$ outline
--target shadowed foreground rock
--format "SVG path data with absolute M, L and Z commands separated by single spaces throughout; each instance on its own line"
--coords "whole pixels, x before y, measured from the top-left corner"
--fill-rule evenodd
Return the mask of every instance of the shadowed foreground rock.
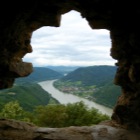
M 12 87 L 16 78 L 28 76 L 33 70 L 31 62 L 22 62 L 25 55 L 32 52 L 31 40 L 33 32 L 40 28 L 45 26 L 60 27 L 62 15 L 72 10 L 74 10 L 80 13 L 82 18 L 86 19 L 86 20 L 93 31 L 96 29 L 106 29 L 110 31 L 111 47 L 110 52 L 110 56 L 117 61 L 116 66 L 118 67 L 114 79 L 114 83 L 122 88 L 122 93 L 117 102 L 112 115 L 112 120 L 128 130 L 140 130 L 140 19 L 139 21 L 140 13 L 140 8 L 138 0 L 101 0 L 33 0 L 29 0 L 27 3 L 25 0 L 15 1 L 8 1 L 6 0 L 1 2 L 0 9 L 0 83 L 0 89 Z M 85 139 L 89 140 L 92 139 L 101 140 L 103 137 L 103 140 L 115 139 L 120 140 L 126 140 L 130 139 L 125 135 L 129 132 L 115 128 L 112 128 L 108 126 L 102 126 L 102 129 L 97 126 L 91 128 L 87 127 L 76 128 L 72 127 L 64 129 L 49 129 L 37 128 L 26 125 L 26 127 L 22 124 L 14 122 L 1 122 L 1 127 L 0 140 L 38 139 L 57 140 L 74 139 L 79 140 Z M 16 136 L 16 138 L 12 138 L 12 134 Z M 26 129 L 31 129 L 31 133 Z M 99 132 L 104 129 L 103 133 Z M 8 9 L 6 5 L 10 5 Z M 79 46 L 75 46 L 76 50 Z M 47 132 L 39 132 L 42 130 Z M 137 138 L 133 139 L 130 140 L 137 140 Z M 110 129 L 110 132 L 106 131 Z
M 46 128 L 34 126 L 33 124 L 22 122 L 21 121 L 9 120 L 1 119 L 0 122 L 0 140 L 140 140 L 140 134 L 134 133 L 124 129 L 102 124 L 97 125 L 88 127 L 89 126 L 78 127 L 70 126 L 72 127 L 60 128 Z

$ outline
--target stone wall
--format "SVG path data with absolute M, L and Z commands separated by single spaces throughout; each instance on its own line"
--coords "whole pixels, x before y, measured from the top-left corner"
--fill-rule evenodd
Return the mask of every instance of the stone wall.
M 62 0 L 31 0 L 27 2 L 22 0 L 18 2 L 9 1 L 5 0 L 0 6 L 0 35 L 1 33 L 0 44 L 0 89 L 4 89 L 13 86 L 15 78 L 20 77 L 28 76 L 32 71 L 32 62 L 23 62 L 22 59 L 26 54 L 32 52 L 32 47 L 30 43 L 33 31 L 34 31 L 41 27 L 46 26 L 52 26 L 59 27 L 61 20 L 61 15 L 70 11 L 71 10 L 75 10 L 81 13 L 81 16 L 87 20 L 91 29 L 106 29 L 110 31 L 110 37 L 112 42 L 112 46 L 110 55 L 117 60 L 116 64 L 118 67 L 116 74 L 114 78 L 114 84 L 121 86 L 122 90 L 122 94 L 119 98 L 112 115 L 112 121 L 114 121 L 124 128 L 129 129 L 136 130 L 140 130 L 140 76 L 139 72 L 140 68 L 140 44 L 139 40 L 140 22 L 138 18 L 140 15 L 140 10 L 139 6 L 138 1 L 134 0 L 123 0 L 125 1 L 117 0 Z

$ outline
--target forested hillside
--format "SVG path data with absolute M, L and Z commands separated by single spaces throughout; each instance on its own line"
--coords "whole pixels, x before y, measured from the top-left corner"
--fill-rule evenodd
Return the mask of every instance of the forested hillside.
M 114 66 L 91 66 L 87 67 L 82 67 L 75 70 L 70 73 L 64 77 L 60 78 L 61 81 L 68 81 L 72 82 L 81 81 L 82 85 L 84 86 L 88 86 L 92 85 L 101 86 L 107 83 L 108 82 L 112 81 L 115 73 L 116 71 L 116 67 Z
M 33 111 L 34 108 L 39 105 L 47 105 L 49 103 L 59 103 L 53 98 L 52 97 L 52 96 L 41 88 L 40 85 L 39 85 L 35 83 L 31 83 L 29 84 L 30 83 L 23 85 L 16 85 L 13 87 L 5 90 L 1 90 L 0 93 L 0 107 L 1 109 L 3 105 L 11 101 L 15 101 L 17 100 L 25 110 L 29 111 Z
M 121 92 L 121 88 L 120 87 L 115 85 L 111 82 L 106 84 L 105 85 L 98 89 L 94 91 L 92 95 L 91 96 L 93 97 L 94 101 L 95 101 L 106 106 L 113 108 L 115 105 L 117 101 L 119 96 L 120 96 Z
M 113 84 L 114 77 L 116 72 L 117 68 L 116 66 L 107 66 L 103 65 L 105 66 L 97 66 L 83 67 L 79 68 L 65 76 L 56 81 L 54 84 L 55 87 L 64 92 L 73 94 L 89 99 L 104 105 L 109 107 L 113 108 L 118 98 L 121 93 L 121 89 L 120 87 Z
M 0 90 L 0 108 L 2 108 L 4 104 L 8 103 L 8 102 L 17 100 L 25 110 L 30 111 L 32 111 L 36 106 L 41 105 L 46 105 L 49 103 L 58 103 L 49 93 L 42 89 L 40 85 L 37 84 L 38 82 L 46 80 L 50 80 L 59 78 L 63 76 L 63 75 L 55 71 L 48 68 L 38 67 L 34 67 L 34 71 L 29 76 L 22 78 L 17 78 L 13 87 L 4 90 Z

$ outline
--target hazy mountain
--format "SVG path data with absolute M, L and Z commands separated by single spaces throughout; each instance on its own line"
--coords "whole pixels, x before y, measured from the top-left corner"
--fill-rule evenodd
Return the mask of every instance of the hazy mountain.
M 47 66 L 47 68 L 51 69 L 60 73 L 64 75 L 69 73 L 77 69 L 78 68 L 80 67 L 78 66 Z

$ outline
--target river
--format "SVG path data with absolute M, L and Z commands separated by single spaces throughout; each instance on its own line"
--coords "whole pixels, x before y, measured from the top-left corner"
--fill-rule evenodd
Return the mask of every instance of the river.
M 99 110 L 99 112 L 104 113 L 102 114 L 106 114 L 110 116 L 111 116 L 113 111 L 112 109 L 99 104 L 94 102 L 87 99 L 82 98 L 72 94 L 67 94 L 60 91 L 53 86 L 53 82 L 56 80 L 46 80 L 48 81 L 43 81 L 38 83 L 42 88 L 52 95 L 52 97 L 53 97 L 58 100 L 61 104 L 74 103 L 82 101 L 90 108 L 93 107 Z

